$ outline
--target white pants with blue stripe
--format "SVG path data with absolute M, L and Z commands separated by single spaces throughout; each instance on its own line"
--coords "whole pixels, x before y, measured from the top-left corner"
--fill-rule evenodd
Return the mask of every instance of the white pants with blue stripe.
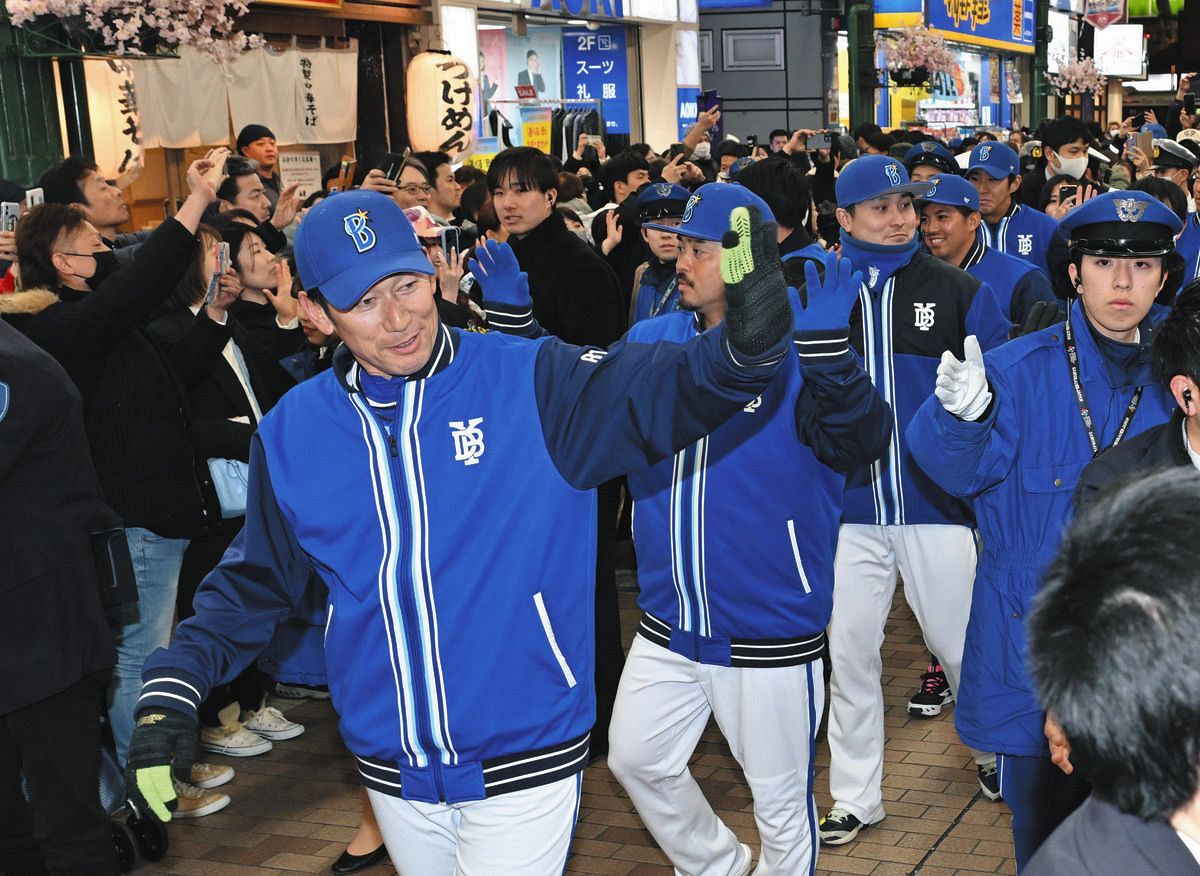
M 757 876 L 813 874 L 817 857 L 815 802 L 811 793 L 815 734 L 823 706 L 824 689 L 821 660 L 798 666 L 770 668 L 723 667 L 695 663 L 637 635 L 625 663 L 610 727 L 608 766 L 625 788 L 645 824 L 681 876 L 739 876 L 750 871 L 736 835 L 718 818 L 687 766 L 711 713 L 715 718 L 750 786 L 761 844 Z
M 368 794 L 392 862 L 401 876 L 561 876 L 564 870 L 578 813 L 582 773 L 544 786 L 459 804 L 431 804 L 400 799 L 368 789 Z

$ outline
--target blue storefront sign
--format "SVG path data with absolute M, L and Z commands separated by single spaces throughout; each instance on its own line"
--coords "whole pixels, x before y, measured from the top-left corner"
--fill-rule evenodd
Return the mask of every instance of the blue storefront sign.
M 601 100 L 606 134 L 630 134 L 629 84 L 625 27 L 620 25 L 606 25 L 594 30 L 563 30 L 563 43 L 564 97 L 568 99 Z
M 536 10 L 548 9 L 557 12 L 564 11 L 574 16 L 602 16 L 616 18 L 624 18 L 624 0 L 529 0 L 529 8 Z
M 979 46 L 1014 52 L 1034 53 L 1034 22 L 1035 0 L 927 0 L 927 26 L 948 39 Z
M 679 137 L 681 141 L 693 124 L 698 120 L 698 104 L 701 90 L 697 87 L 677 88 L 677 99 L 679 130 Z

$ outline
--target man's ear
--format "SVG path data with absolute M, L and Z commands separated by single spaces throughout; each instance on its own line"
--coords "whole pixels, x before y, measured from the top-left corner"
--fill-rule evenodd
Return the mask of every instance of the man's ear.
M 218 212 L 224 214 L 235 208 L 231 203 L 222 198 L 218 198 L 217 203 Z
M 1185 375 L 1176 374 L 1169 380 L 1169 388 L 1177 404 L 1184 414 L 1190 416 L 1200 410 L 1200 389 L 1195 382 Z
M 977 232 L 981 222 L 981 213 L 973 211 L 967 218 L 968 224 L 972 232 Z
M 305 316 L 321 333 L 334 336 L 337 332 L 325 308 L 313 301 L 305 291 L 301 290 L 298 295 L 299 305 Z
M 835 216 L 843 231 L 851 234 L 852 226 L 852 216 L 845 208 L 838 207 L 835 212 Z

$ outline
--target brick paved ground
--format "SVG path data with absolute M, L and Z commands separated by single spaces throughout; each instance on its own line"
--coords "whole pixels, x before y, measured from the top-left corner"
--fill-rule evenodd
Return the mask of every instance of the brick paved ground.
M 878 876 L 1014 873 L 1007 808 L 980 795 L 969 753 L 955 738 L 951 714 L 934 720 L 907 719 L 905 705 L 927 657 L 911 613 L 898 594 L 891 616 L 884 656 L 887 745 L 883 794 L 889 814 L 886 820 L 861 834 L 857 842 L 839 849 L 821 849 L 819 873 Z M 227 788 L 234 802 L 222 813 L 170 827 L 171 854 L 159 864 L 140 868 L 139 873 L 204 874 L 208 876 L 326 872 L 356 830 L 358 801 L 355 773 L 338 737 L 332 711 L 325 703 L 307 702 L 287 708 L 290 716 L 306 725 L 305 735 L 277 745 L 269 755 L 239 759 L 212 758 L 235 766 L 237 777 Z M 587 769 L 581 814 L 568 873 L 624 876 L 668 876 L 672 872 L 611 773 L 602 765 Z M 693 759 L 692 768 L 715 808 L 742 840 L 758 845 L 749 792 L 718 732 L 711 724 Z M 827 791 L 828 747 L 822 744 L 818 753 L 817 796 L 822 812 L 830 803 Z M 631 635 L 637 617 L 632 594 L 622 592 L 623 628 Z M 394 872 L 389 865 L 363 871 L 375 876 Z

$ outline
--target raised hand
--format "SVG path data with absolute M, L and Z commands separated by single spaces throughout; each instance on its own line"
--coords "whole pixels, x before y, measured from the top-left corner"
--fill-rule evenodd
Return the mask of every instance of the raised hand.
M 854 271 L 849 259 L 840 259 L 836 253 L 828 252 L 823 256 L 824 278 L 822 283 L 815 263 L 810 260 L 805 263 L 805 275 L 807 298 L 803 311 L 795 315 L 795 329 L 802 331 L 813 331 L 848 330 L 850 314 L 858 297 L 862 282 L 862 271 Z
M 964 421 L 975 421 L 986 411 L 992 399 L 986 375 L 982 352 L 976 336 L 970 335 L 964 339 L 964 361 L 957 360 L 950 351 L 945 351 L 938 367 L 934 392 L 939 401 L 948 412 Z
M 722 242 L 721 272 L 726 288 L 726 327 L 729 343 L 738 351 L 751 356 L 758 356 L 769 351 L 791 327 L 791 317 L 786 284 L 779 259 L 776 222 L 765 220 L 756 206 L 734 208 L 730 216 L 730 230 L 725 232 Z
M 482 289 L 485 302 L 503 305 L 510 308 L 531 308 L 532 304 L 530 294 L 527 274 L 521 271 L 513 250 L 508 244 L 487 240 L 476 244 L 475 258 L 469 260 L 469 266 L 472 274 Z

